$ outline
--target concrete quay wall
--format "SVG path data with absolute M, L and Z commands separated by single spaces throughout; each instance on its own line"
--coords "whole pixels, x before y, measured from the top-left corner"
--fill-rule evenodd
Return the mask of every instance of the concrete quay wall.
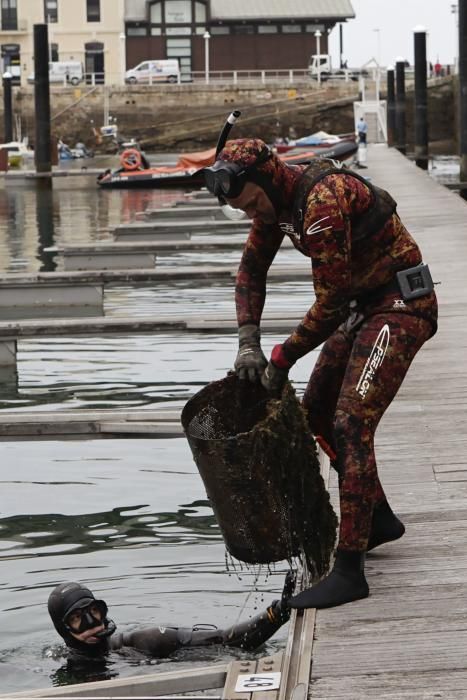
M 132 86 L 121 87 L 81 86 L 74 88 L 51 87 L 52 126 L 54 135 L 73 145 L 78 139 L 94 147 L 93 126 L 100 127 L 104 122 L 105 107 L 117 121 L 120 135 L 126 139 L 137 138 L 147 150 L 188 150 L 213 146 L 226 114 L 233 109 L 242 109 L 242 116 L 235 128 L 235 136 L 260 136 L 269 142 L 276 137 L 301 135 L 322 129 L 332 133 L 342 133 L 354 130 L 353 101 L 359 98 L 357 83 L 319 86 L 305 82 L 296 85 L 281 84 L 273 85 L 249 84 L 236 86 L 219 84 Z M 456 90 L 455 78 L 447 78 L 429 86 L 430 141 L 443 143 L 441 150 L 445 153 L 455 152 L 455 138 Z M 13 100 L 14 116 L 21 121 L 23 135 L 34 141 L 34 95 L 32 87 L 14 89 Z M 413 136 L 413 94 L 407 90 L 407 127 L 409 151 Z M 0 110 L 0 125 L 4 122 Z

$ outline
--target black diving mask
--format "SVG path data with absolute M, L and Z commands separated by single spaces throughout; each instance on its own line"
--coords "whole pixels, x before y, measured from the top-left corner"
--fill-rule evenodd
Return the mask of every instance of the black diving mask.
M 270 158 L 272 154 L 269 149 L 264 149 L 259 155 L 254 163 L 246 167 L 240 164 L 228 161 L 218 160 L 211 166 L 205 167 L 203 170 L 205 180 L 206 188 L 219 199 L 221 204 L 224 204 L 226 198 L 235 198 L 240 195 L 247 181 L 257 182 L 258 179 L 255 172 L 256 167 L 260 165 Z
M 73 608 L 64 615 L 63 623 L 69 633 L 76 634 L 80 634 L 92 628 L 104 625 L 106 629 L 95 636 L 107 636 L 106 631 L 111 621 L 107 620 L 108 607 L 104 600 L 93 600 L 88 603 Z

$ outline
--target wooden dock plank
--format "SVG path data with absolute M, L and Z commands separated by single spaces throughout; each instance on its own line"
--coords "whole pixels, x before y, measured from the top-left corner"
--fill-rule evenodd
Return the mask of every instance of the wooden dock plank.
M 405 225 L 413 232 L 436 281 L 440 312 L 439 332 L 418 355 L 395 401 L 386 414 L 376 436 L 376 450 L 380 475 L 392 505 L 406 523 L 406 535 L 397 542 L 383 546 L 367 556 L 366 572 L 370 588 L 370 598 L 334 609 L 317 611 L 309 698 L 324 700 L 335 698 L 353 700 L 467 698 L 467 675 L 465 662 L 467 594 L 467 440 L 465 430 L 467 415 L 467 333 L 465 321 L 467 292 L 467 204 L 456 195 L 441 186 L 396 151 L 382 146 L 370 146 L 366 172 L 376 184 L 388 189 L 398 202 L 398 210 Z M 338 497 L 334 479 L 332 489 L 334 503 Z
M 180 266 L 176 265 L 156 268 L 134 270 L 130 269 L 118 270 L 63 271 L 46 273 L 16 273 L 0 276 L 0 287 L 24 284 L 35 284 L 39 285 L 53 283 L 67 285 L 74 281 L 94 283 L 101 282 L 105 285 L 120 284 L 135 285 L 139 284 L 148 285 L 159 283 L 168 283 L 180 280 L 207 280 L 211 282 L 217 282 L 223 281 L 233 284 L 239 266 L 228 263 L 213 265 L 204 265 Z M 304 281 L 311 280 L 311 267 L 309 262 L 294 265 L 274 264 L 268 274 L 268 281 L 290 281 L 292 274 L 295 281 Z

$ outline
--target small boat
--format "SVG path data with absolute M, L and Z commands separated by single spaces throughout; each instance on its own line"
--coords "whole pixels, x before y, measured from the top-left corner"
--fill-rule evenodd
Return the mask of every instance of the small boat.
M 0 144 L 0 149 L 8 151 L 8 158 L 9 166 L 13 167 L 17 167 L 21 165 L 23 161 L 28 161 L 34 158 L 34 150 L 28 146 L 27 139 L 22 141 L 13 141 L 6 143 Z
M 355 141 L 355 132 L 351 132 L 337 135 L 330 134 L 324 131 L 319 131 L 296 140 L 290 140 L 285 143 L 280 141 L 272 145 L 278 154 L 289 152 L 290 150 L 298 148 L 308 148 L 312 147 L 316 149 L 327 149 L 338 143 L 345 141 Z
M 352 141 L 340 141 L 326 147 L 322 147 L 318 148 L 314 147 L 309 148 L 297 147 L 279 156 L 288 164 L 306 164 L 315 158 L 327 158 L 335 160 L 348 165 L 353 159 L 358 150 L 358 145 L 355 139 Z
M 142 187 L 150 188 L 195 186 L 204 184 L 204 176 L 200 173 L 197 178 L 196 173 L 206 166 L 214 162 L 215 152 L 214 148 L 203 151 L 187 154 L 182 154 L 175 165 L 158 166 L 153 168 L 139 149 L 134 147 L 125 149 L 120 156 L 121 167 L 115 171 L 107 170 L 98 177 L 98 184 L 104 188 L 119 188 Z
M 214 148 L 204 151 L 181 155 L 175 165 L 152 167 L 142 152 L 136 147 L 124 149 L 120 157 L 121 167 L 115 171 L 107 170 L 98 176 L 98 184 L 103 188 L 133 188 L 194 187 L 204 185 L 204 177 L 201 172 L 202 167 L 210 165 L 214 162 L 215 152 Z M 340 140 L 326 146 L 318 148 L 309 148 L 297 147 L 280 156 L 287 164 L 305 164 L 317 157 L 332 158 L 346 163 L 359 150 L 355 139 L 352 141 Z

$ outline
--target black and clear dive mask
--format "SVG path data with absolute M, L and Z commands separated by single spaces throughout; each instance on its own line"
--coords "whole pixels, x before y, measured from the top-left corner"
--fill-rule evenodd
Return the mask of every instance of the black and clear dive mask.
M 105 630 L 95 636 L 107 636 L 115 630 L 115 624 L 112 632 L 107 632 L 110 621 L 106 617 L 108 610 L 106 603 L 102 600 L 95 600 L 81 607 L 77 607 L 66 613 L 63 619 L 63 623 L 67 630 L 73 634 L 80 634 L 88 630 L 101 625 L 105 625 Z
M 240 165 L 226 161 L 218 160 L 211 166 L 204 168 L 203 172 L 207 189 L 215 196 L 221 200 L 227 198 L 234 198 L 240 195 L 246 182 L 246 173 L 248 169 Z
M 206 187 L 209 191 L 221 200 L 227 198 L 235 198 L 240 195 L 247 181 L 256 182 L 256 168 L 268 160 L 272 154 L 269 148 L 265 148 L 258 156 L 255 162 L 246 167 L 237 163 L 222 160 L 218 160 L 211 166 L 205 167 L 202 171 L 204 175 Z
M 241 165 L 227 161 L 218 160 L 213 165 L 203 169 L 206 187 L 209 191 L 217 197 L 223 213 L 228 219 L 236 221 L 240 220 L 246 217 L 246 213 L 241 209 L 237 209 L 233 207 L 226 202 L 226 198 L 235 198 L 240 195 L 247 181 L 254 182 L 263 186 L 263 179 L 256 170 L 257 166 L 263 163 L 271 157 L 271 152 L 266 148 L 252 165 L 245 167 Z

